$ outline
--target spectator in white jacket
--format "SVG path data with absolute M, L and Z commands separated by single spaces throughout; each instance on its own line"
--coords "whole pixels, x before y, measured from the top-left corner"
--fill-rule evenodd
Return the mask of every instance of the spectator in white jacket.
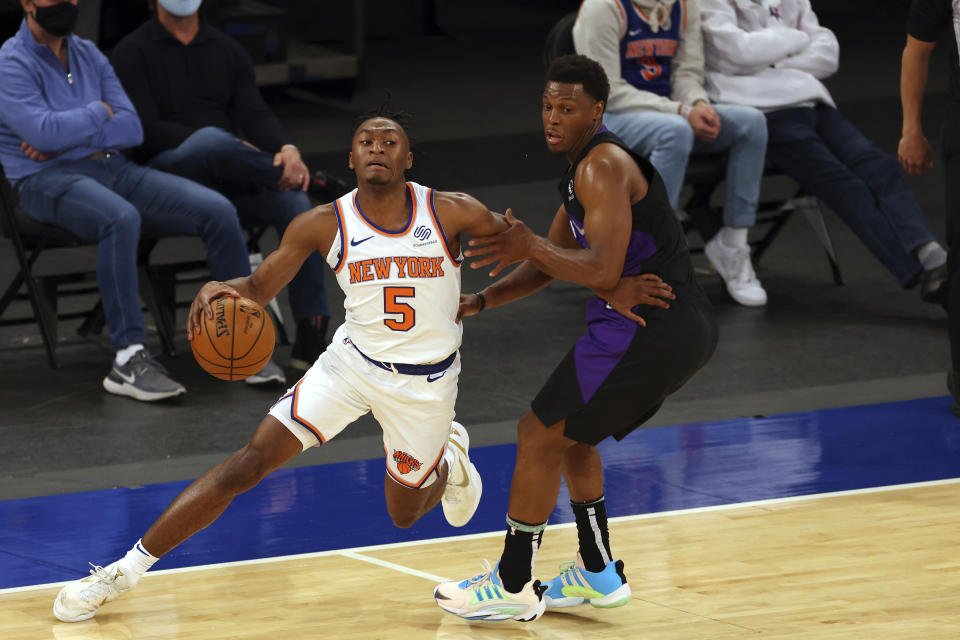
M 772 163 L 836 211 L 880 261 L 906 288 L 921 283 L 921 295 L 925 301 L 942 303 L 945 295 L 946 253 L 938 243 L 905 180 L 895 157 L 877 148 L 839 112 L 822 80 L 838 69 L 839 45 L 832 31 L 820 25 L 808 0 L 702 0 L 702 20 L 707 71 L 707 85 L 711 98 L 719 101 L 758 107 L 766 113 L 769 140 L 767 154 Z
M 599 62 L 610 80 L 611 89 L 604 118 L 605 125 L 641 155 L 648 156 L 665 183 L 671 204 L 676 210 L 690 153 L 718 154 L 729 151 L 723 227 L 706 245 L 705 254 L 721 276 L 731 297 L 743 305 L 762 306 L 768 298 L 753 270 L 746 231 L 755 224 L 757 204 L 765 160 L 766 128 L 763 113 L 751 107 L 710 103 L 704 87 L 704 62 L 700 21 L 699 0 L 584 0 L 573 28 L 575 51 Z

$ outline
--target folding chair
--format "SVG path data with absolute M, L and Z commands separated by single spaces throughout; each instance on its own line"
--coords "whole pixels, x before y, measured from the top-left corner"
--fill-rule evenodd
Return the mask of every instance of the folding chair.
M 58 337 L 58 321 L 83 318 L 84 322 L 78 331 L 80 335 L 100 332 L 105 322 L 95 272 L 88 269 L 52 275 L 36 275 L 34 266 L 41 254 L 48 250 L 91 246 L 96 243 L 84 241 L 65 229 L 35 221 L 23 211 L 11 186 L 0 167 L 0 230 L 12 244 L 20 267 L 0 299 L 0 327 L 36 323 L 43 340 L 49 366 L 59 368 L 60 362 L 56 352 Z M 58 312 L 58 301 L 60 297 L 97 295 L 97 303 L 86 311 Z M 156 319 L 162 314 L 159 299 L 149 286 L 140 288 L 149 313 Z M 33 312 L 32 317 L 3 317 L 12 303 L 20 300 L 28 300 Z M 173 333 L 165 333 L 162 324 L 158 319 L 158 332 L 165 349 L 173 340 Z
M 844 281 L 834 246 L 817 199 L 794 183 L 794 187 L 789 196 L 760 202 L 757 213 L 757 227 L 766 227 L 763 236 L 750 242 L 755 267 L 796 211 L 801 211 L 814 231 L 825 253 L 830 266 L 834 283 L 840 287 Z M 683 208 L 691 219 L 685 223 L 687 230 L 695 228 L 705 243 L 721 228 L 722 208 L 711 205 L 711 198 L 718 187 L 725 180 L 726 168 L 726 155 L 691 155 L 683 184 L 692 186 L 692 195 Z M 765 179 L 786 176 L 767 163 L 763 174 Z M 696 253 L 703 249 L 694 249 Z

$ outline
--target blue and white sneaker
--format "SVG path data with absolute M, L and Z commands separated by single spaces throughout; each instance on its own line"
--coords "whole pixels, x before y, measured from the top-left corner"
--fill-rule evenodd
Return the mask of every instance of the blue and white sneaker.
M 484 620 L 499 621 L 511 619 L 526 622 L 535 620 L 541 616 L 545 609 L 545 602 L 542 596 L 545 586 L 535 579 L 527 582 L 519 593 L 508 592 L 503 586 L 498 574 L 499 562 L 492 570 L 488 562 L 483 560 L 483 573 L 463 581 L 440 583 L 434 590 L 434 596 L 438 606 L 450 613 L 469 620 Z
M 560 566 L 561 573 L 547 583 L 547 590 L 544 595 L 547 608 L 567 608 L 586 603 L 598 608 L 611 608 L 625 605 L 631 598 L 631 590 L 623 572 L 623 560 L 609 562 L 602 572 L 590 572 L 585 569 L 581 556 L 578 552 L 576 561 L 567 563 Z

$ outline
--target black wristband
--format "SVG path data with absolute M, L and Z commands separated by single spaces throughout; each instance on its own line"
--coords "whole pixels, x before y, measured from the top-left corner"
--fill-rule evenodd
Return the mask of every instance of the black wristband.
M 482 293 L 478 292 L 474 294 L 478 297 L 479 301 L 479 307 L 478 312 L 484 310 L 486 306 L 486 302 L 485 297 Z

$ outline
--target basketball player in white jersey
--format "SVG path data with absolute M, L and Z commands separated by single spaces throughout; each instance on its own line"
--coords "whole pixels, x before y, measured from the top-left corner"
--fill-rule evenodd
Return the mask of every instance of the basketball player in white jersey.
M 202 313 L 212 318 L 211 300 L 224 296 L 244 296 L 265 305 L 290 281 L 313 250 L 325 255 L 345 293 L 346 322 L 334 334 L 333 342 L 301 380 L 272 407 L 247 445 L 191 484 L 172 503 L 126 555 L 106 567 L 95 566 L 89 577 L 66 584 L 54 603 L 54 615 L 62 621 L 73 622 L 93 618 L 100 606 L 132 588 L 155 561 L 192 535 L 213 522 L 239 494 L 307 448 L 326 442 L 363 414 L 371 411 L 382 427 L 386 454 L 385 497 L 388 511 L 397 527 L 409 527 L 441 501 L 446 519 L 454 526 L 466 525 L 479 503 L 482 480 L 468 456 L 469 441 L 466 430 L 454 420 L 462 328 L 457 316 L 460 293 L 461 233 L 482 237 L 507 229 L 506 221 L 469 195 L 439 192 L 404 180 L 413 158 L 406 133 L 396 117 L 372 117 L 360 123 L 353 137 L 350 166 L 356 173 L 358 188 L 335 202 L 315 208 L 297 217 L 289 226 L 280 245 L 249 277 L 205 284 L 192 304 L 187 324 L 188 338 L 198 335 Z

